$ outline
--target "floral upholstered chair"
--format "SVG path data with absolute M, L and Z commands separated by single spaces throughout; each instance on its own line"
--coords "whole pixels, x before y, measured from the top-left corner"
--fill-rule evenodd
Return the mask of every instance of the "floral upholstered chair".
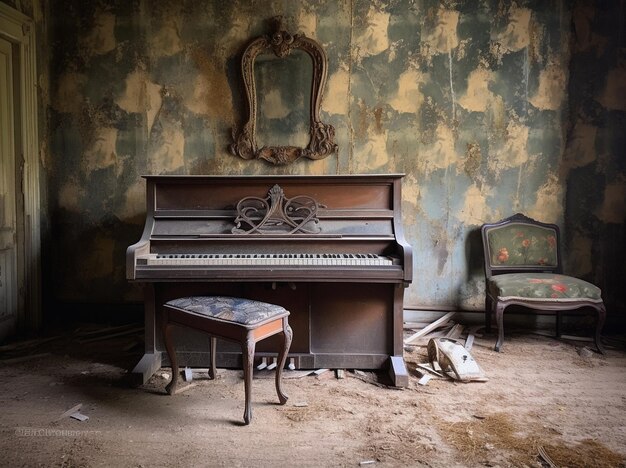
M 503 313 L 511 305 L 521 306 L 532 313 L 556 313 L 556 335 L 561 336 L 561 312 L 566 311 L 594 310 L 597 315 L 594 339 L 599 352 L 604 353 L 600 337 L 606 314 L 599 287 L 575 277 L 563 275 L 559 245 L 559 226 L 538 222 L 519 213 L 496 223 L 483 225 L 481 229 L 484 252 L 486 283 L 485 324 L 488 332 L 490 330 L 492 313 L 495 312 L 498 329 L 498 337 L 494 350 L 499 351 L 502 345 L 504 336 Z

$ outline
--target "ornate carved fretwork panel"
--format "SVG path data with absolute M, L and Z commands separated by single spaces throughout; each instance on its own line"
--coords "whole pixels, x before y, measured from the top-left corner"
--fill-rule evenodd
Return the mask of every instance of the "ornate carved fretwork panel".
M 237 215 L 235 219 L 235 226 L 232 230 L 232 234 L 293 234 L 297 233 L 312 234 L 319 233 L 321 230 L 317 216 L 318 209 L 323 206 L 310 196 L 301 195 L 291 198 L 286 198 L 283 189 L 277 184 L 270 189 L 267 198 L 261 198 L 252 196 L 241 199 L 237 205 Z

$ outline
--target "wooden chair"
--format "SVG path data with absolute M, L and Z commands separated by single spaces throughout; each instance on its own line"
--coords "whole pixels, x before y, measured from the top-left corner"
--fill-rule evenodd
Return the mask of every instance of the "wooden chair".
M 519 213 L 496 223 L 482 225 L 481 230 L 484 252 L 486 287 L 485 316 L 486 329 L 490 332 L 492 312 L 495 312 L 498 329 L 498 335 L 495 350 L 500 351 L 504 338 L 503 313 L 511 305 L 521 306 L 526 310 L 537 313 L 556 313 L 556 336 L 561 337 L 562 311 L 581 312 L 585 309 L 595 311 L 597 315 L 594 341 L 599 352 L 604 353 L 601 342 L 601 331 L 605 320 L 606 312 L 599 287 L 580 279 L 562 274 L 559 227 L 555 225 L 538 222 Z
M 244 423 L 249 424 L 252 418 L 251 392 L 255 346 L 257 342 L 281 332 L 284 336 L 283 346 L 279 353 L 275 381 L 276 390 L 280 404 L 285 404 L 288 398 L 281 388 L 282 372 L 292 340 L 292 331 L 288 323 L 289 311 L 280 306 L 252 300 L 221 296 L 192 296 L 171 300 L 164 305 L 163 330 L 166 348 L 172 368 L 172 378 L 166 389 L 170 395 L 175 394 L 179 371 L 171 330 L 173 325 L 179 325 L 202 331 L 210 335 L 211 360 L 210 362 L 209 377 L 213 379 L 216 374 L 216 338 L 238 342 L 242 349 L 245 392 L 245 400 Z

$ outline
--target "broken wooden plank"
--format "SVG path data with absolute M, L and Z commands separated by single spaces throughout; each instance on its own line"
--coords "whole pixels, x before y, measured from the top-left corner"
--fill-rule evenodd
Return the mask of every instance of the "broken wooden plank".
M 543 446 L 539 446 L 538 449 L 539 455 L 548 466 L 550 468 L 557 468 L 557 466 L 553 461 L 548 455 L 545 450 Z
M 179 394 L 184 392 L 198 385 L 198 383 L 194 382 L 192 382 L 187 385 L 181 387 L 177 387 L 174 393 L 175 394 Z
M 79 412 L 82 407 L 82 403 L 79 403 L 74 406 L 66 411 L 57 418 L 56 421 L 59 421 L 77 412 Z
M 450 330 L 446 335 L 445 337 L 451 339 L 455 340 L 459 338 L 464 330 L 464 326 L 460 324 L 456 323 Z
M 451 317 L 455 315 L 455 312 L 448 312 L 443 316 L 426 327 L 420 330 L 405 340 L 405 344 L 411 344 L 415 340 L 442 326 L 448 322 Z
M 468 351 L 472 348 L 474 340 L 474 335 L 470 333 L 467 338 L 464 346 Z
M 418 362 L 417 367 L 419 368 L 427 371 L 439 377 L 443 378 L 444 376 L 443 374 L 433 369 L 430 365 L 424 364 L 419 364 Z
M 376 386 L 382 388 L 394 390 L 403 390 L 403 387 L 391 386 L 381 383 L 376 380 L 376 375 L 372 373 L 367 373 L 359 371 L 359 372 L 356 370 L 352 373 L 347 374 L 352 377 L 362 381 Z
M 417 381 L 418 385 L 420 385 L 424 386 L 432 379 L 432 375 L 428 374 L 423 374 L 423 376 Z
M 70 419 L 71 418 L 78 420 L 82 422 L 89 420 L 89 416 L 83 414 L 78 411 L 76 411 L 70 415 Z
M 405 343 L 405 346 L 426 346 L 430 340 L 432 338 L 445 337 L 449 330 L 444 327 L 444 329 L 432 332 L 415 340 L 411 343 Z
M 478 333 L 478 330 L 484 329 L 486 327 L 483 325 L 475 325 L 468 328 L 468 333 L 473 334 L 475 337 L 482 338 L 483 335 L 480 333 Z
M 406 329 L 411 329 L 418 330 L 424 328 L 430 324 L 430 322 L 404 322 L 403 324 L 403 328 Z

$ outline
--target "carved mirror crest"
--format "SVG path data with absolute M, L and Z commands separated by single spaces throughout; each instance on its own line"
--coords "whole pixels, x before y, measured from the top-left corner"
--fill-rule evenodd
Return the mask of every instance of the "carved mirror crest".
M 315 160 L 324 158 L 337 151 L 337 146 L 334 142 L 335 129 L 332 125 L 323 123 L 320 119 L 320 107 L 327 76 L 327 56 L 320 44 L 302 34 L 293 35 L 283 29 L 281 16 L 272 19 L 275 31 L 270 35 L 259 36 L 249 43 L 242 56 L 241 66 L 248 111 L 247 119 L 240 132 L 233 132 L 233 143 L 228 147 L 231 153 L 244 159 L 263 159 L 275 165 L 284 165 L 289 164 L 302 157 Z M 303 51 L 311 58 L 312 64 L 310 86 L 310 96 L 308 126 L 309 141 L 305 148 L 290 144 L 275 146 L 264 146 L 258 147 L 257 130 L 259 115 L 259 97 L 264 98 L 264 96 L 257 96 L 257 86 L 255 76 L 255 61 L 260 54 L 273 54 L 280 59 L 284 59 L 294 53 Z M 301 84 L 307 87 L 307 82 Z

